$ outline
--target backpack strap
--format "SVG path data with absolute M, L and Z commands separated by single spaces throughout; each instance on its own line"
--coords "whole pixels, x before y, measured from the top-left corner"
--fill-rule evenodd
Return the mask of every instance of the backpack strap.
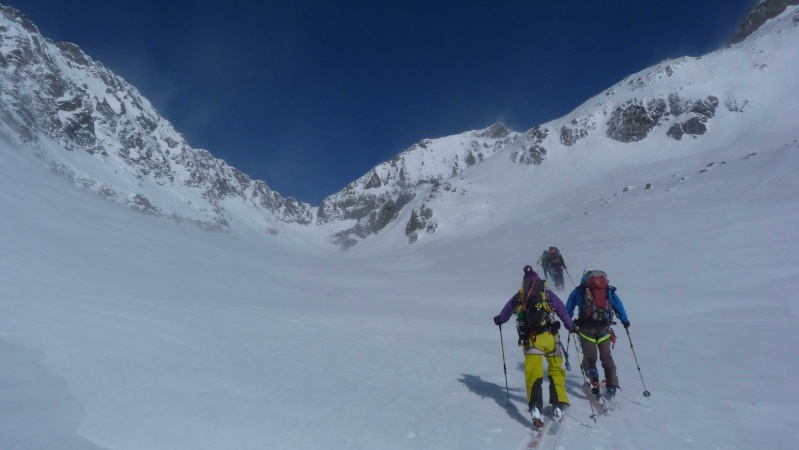
M 519 291 L 519 303 L 517 307 L 516 311 L 526 310 L 528 302 L 529 297 L 532 291 L 536 280 L 539 279 L 537 273 L 527 292 L 525 294 L 525 286 L 526 282 L 523 279 L 522 285 Z
M 529 300 L 530 295 L 534 292 L 534 288 L 536 284 L 540 279 L 540 277 L 536 274 L 531 283 L 527 293 L 524 299 L 524 306 L 526 307 L 527 304 Z

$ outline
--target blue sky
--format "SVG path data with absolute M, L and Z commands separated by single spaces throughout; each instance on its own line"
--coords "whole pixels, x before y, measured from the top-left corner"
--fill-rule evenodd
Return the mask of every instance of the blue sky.
M 20 9 L 49 39 L 72 42 L 138 88 L 195 148 L 203 148 L 280 193 L 316 205 L 374 167 L 418 141 L 483 128 L 499 120 L 519 132 L 564 115 L 589 98 L 633 72 L 671 57 L 697 56 L 723 46 L 755 0 L 727 0 L 720 2 L 677 0 L 662 2 L 635 0 L 557 2 L 534 0 L 500 1 L 345 1 L 224 2 L 212 1 L 23 0 L 3 3 Z

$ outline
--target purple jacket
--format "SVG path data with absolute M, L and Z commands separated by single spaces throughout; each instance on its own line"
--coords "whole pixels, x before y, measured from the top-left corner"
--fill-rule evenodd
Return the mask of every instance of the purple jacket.
M 573 323 L 570 317 L 567 313 L 566 307 L 563 303 L 551 290 L 547 289 L 546 291 L 547 297 L 553 309 L 564 325 L 569 330 L 573 328 Z M 515 311 L 520 304 L 520 293 L 518 292 L 505 304 L 500 313 L 500 319 L 501 323 L 505 323 L 513 316 Z

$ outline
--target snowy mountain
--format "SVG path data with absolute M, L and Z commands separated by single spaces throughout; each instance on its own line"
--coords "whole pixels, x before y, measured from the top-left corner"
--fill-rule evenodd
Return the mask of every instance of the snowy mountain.
M 126 206 L 179 221 L 190 221 L 206 229 L 227 230 L 231 221 L 250 222 L 264 230 L 282 222 L 308 224 L 312 219 L 311 207 L 292 198 L 284 198 L 261 181 L 255 181 L 203 150 L 192 149 L 181 136 L 134 87 L 82 52 L 76 45 L 65 42 L 54 43 L 41 35 L 36 27 L 20 11 L 8 6 L 0 6 L 0 131 L 8 139 L 28 147 L 55 170 L 88 190 Z
M 786 8 L 785 2 L 756 2 L 737 36 L 746 36 L 745 40 L 701 57 L 685 57 L 665 61 L 627 77 L 589 100 L 566 116 L 537 126 L 523 134 L 512 133 L 491 156 L 449 178 L 425 184 L 426 190 L 416 191 L 416 200 L 412 203 L 406 193 L 388 198 L 413 210 L 405 215 L 395 213 L 394 217 L 407 222 L 403 230 L 411 243 L 431 233 L 444 233 L 468 223 L 490 226 L 512 216 L 516 193 L 528 192 L 533 196 L 545 184 L 555 190 L 587 185 L 609 174 L 596 171 L 602 160 L 611 162 L 617 172 L 645 163 L 689 157 L 716 163 L 727 148 L 745 137 L 757 134 L 768 140 L 770 136 L 795 130 L 799 98 L 791 80 L 799 68 L 797 61 L 798 47 L 791 42 L 797 38 L 799 15 L 794 7 Z M 397 171 L 384 164 L 359 180 L 346 198 L 367 198 L 369 192 L 388 192 L 387 185 L 396 188 Z M 512 194 L 499 197 L 482 194 L 499 178 Z M 438 173 L 446 174 L 452 165 L 437 164 Z M 665 183 L 660 179 L 652 179 L 642 184 Z M 425 168 L 437 162 L 424 161 Z M 751 23 L 761 24 L 755 30 Z
M 191 149 L 181 135 L 130 85 L 69 43 L 54 43 L 40 35 L 36 27 L 11 6 L 0 9 L 0 48 L 2 133 L 10 140 L 30 148 L 54 169 L 86 189 L 124 205 L 178 221 L 188 221 L 210 230 L 230 230 L 242 227 L 297 240 L 320 235 L 346 249 L 362 241 L 403 239 L 408 244 L 447 232 L 446 222 L 474 220 L 474 204 L 492 205 L 480 192 L 483 187 L 465 179 L 466 173 L 514 173 L 527 166 L 540 166 L 540 170 L 525 171 L 518 180 L 560 173 L 554 162 L 565 159 L 579 166 L 582 156 L 600 145 L 612 148 L 606 157 L 635 150 L 636 160 L 654 160 L 695 152 L 697 148 L 718 147 L 720 130 L 739 129 L 740 122 L 757 122 L 773 103 L 791 102 L 796 96 L 790 86 L 778 81 L 788 71 L 795 70 L 790 46 L 777 52 L 773 48 L 781 33 L 793 33 L 797 22 L 784 1 L 757 1 L 729 47 L 702 57 L 687 57 L 666 61 L 632 75 L 589 100 L 567 116 L 519 133 L 500 124 L 443 138 L 422 140 L 386 163 L 382 163 L 316 207 L 272 191 L 264 181 L 255 181 L 204 150 Z M 668 145 L 668 154 L 652 150 Z

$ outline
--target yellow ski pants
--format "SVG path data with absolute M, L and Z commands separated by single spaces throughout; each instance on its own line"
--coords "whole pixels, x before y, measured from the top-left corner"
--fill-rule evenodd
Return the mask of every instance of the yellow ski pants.
M 547 360 L 547 370 L 549 381 L 549 404 L 564 403 L 569 403 L 565 387 L 565 381 L 566 373 L 562 366 L 563 360 L 561 343 L 558 335 L 547 332 L 535 335 L 535 340 L 531 346 L 524 348 L 525 359 L 524 363 L 526 388 L 529 405 L 543 406 L 543 395 L 542 391 L 543 375 L 543 358 Z

